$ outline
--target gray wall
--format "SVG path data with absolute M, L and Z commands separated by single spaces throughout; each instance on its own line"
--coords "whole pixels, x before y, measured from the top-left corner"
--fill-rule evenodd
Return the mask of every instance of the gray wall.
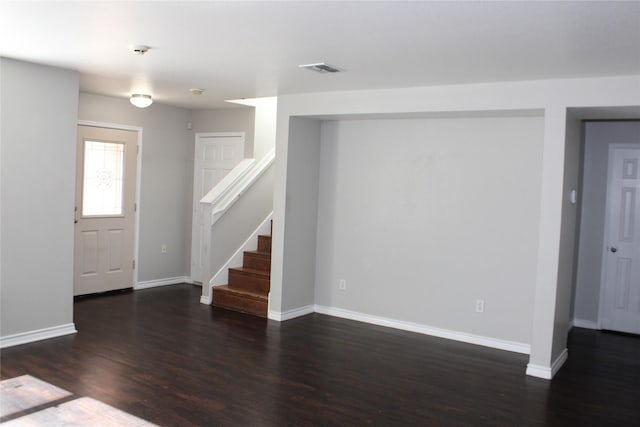
M 193 133 L 206 132 L 245 132 L 245 158 L 253 158 L 254 142 L 255 108 L 251 107 L 233 107 L 235 108 L 223 109 L 195 110 L 190 111 L 190 120 L 192 124 Z
M 156 103 L 145 109 L 136 108 L 124 99 L 81 93 L 80 95 L 78 119 L 143 127 L 140 202 L 139 210 L 140 216 L 138 271 L 138 281 L 148 281 L 175 277 L 190 276 L 190 257 L 193 163 L 193 135 L 186 127 L 189 116 L 189 110 L 164 105 Z M 166 254 L 161 254 L 161 247 L 165 243 L 168 249 Z
M 281 311 L 285 311 L 314 304 L 314 291 L 316 268 L 316 246 L 318 207 L 318 185 L 320 161 L 320 146 L 321 122 L 312 119 L 292 118 L 289 127 L 289 137 L 292 142 L 288 149 L 287 178 L 287 213 L 285 218 L 284 239 L 282 302 Z M 273 225 L 276 232 L 283 229 L 277 222 Z
M 574 317 L 577 323 L 596 327 L 599 306 L 602 257 L 605 244 L 604 239 L 608 154 L 610 144 L 617 143 L 637 143 L 640 139 L 640 121 L 630 122 L 586 122 L 585 127 L 585 143 L 583 189 L 576 292 L 574 306 Z
M 215 274 L 247 239 L 251 234 L 273 210 L 273 190 L 274 168 L 272 164 L 263 174 L 229 209 L 212 227 L 211 240 L 211 273 Z
M 542 117 L 474 118 L 341 121 L 322 123 L 315 298 L 316 304 L 494 338 L 526 343 L 531 341 L 538 242 L 543 122 Z M 485 300 L 485 311 L 481 314 L 475 312 L 476 298 Z M 290 136 L 289 157 L 299 141 Z M 346 279 L 347 291 L 338 290 L 339 279 Z
M 70 324 L 73 322 L 73 217 L 75 186 L 75 157 L 79 78 L 76 72 L 1 58 L 0 62 L 1 182 L 1 292 L 1 336 Z
M 566 127 L 563 196 L 562 201 L 561 235 L 560 244 L 558 276 L 556 292 L 555 324 L 552 347 L 552 361 L 557 358 L 567 346 L 567 336 L 572 318 L 571 309 L 571 300 L 574 294 L 576 271 L 576 255 L 578 235 L 578 217 L 579 203 L 571 204 L 571 190 L 579 190 L 580 173 L 582 160 L 581 154 L 582 140 L 582 122 L 568 113 Z

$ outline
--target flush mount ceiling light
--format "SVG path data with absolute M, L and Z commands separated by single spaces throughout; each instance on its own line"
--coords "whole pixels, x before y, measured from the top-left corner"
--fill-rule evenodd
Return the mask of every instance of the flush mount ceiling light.
M 145 94 L 132 94 L 130 100 L 131 104 L 139 108 L 145 108 L 151 105 L 153 101 L 151 95 Z
M 202 95 L 205 91 L 204 89 L 196 88 L 191 88 L 190 91 L 191 94 L 194 95 Z
M 325 63 L 315 63 L 309 64 L 299 65 L 299 68 L 303 68 L 320 73 L 335 73 L 343 71 L 343 70 L 335 66 Z

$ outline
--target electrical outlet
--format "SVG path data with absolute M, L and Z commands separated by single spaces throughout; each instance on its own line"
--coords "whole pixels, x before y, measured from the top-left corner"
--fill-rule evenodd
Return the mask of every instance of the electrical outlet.
M 166 254 L 167 252 L 167 246 L 168 245 L 164 244 L 162 245 L 161 246 L 161 253 Z
M 476 301 L 476 312 L 480 313 L 484 312 L 484 300 L 480 299 L 479 299 L 477 300 Z
M 339 288 L 341 291 L 345 291 L 346 289 L 346 280 L 344 279 L 340 279 L 339 282 Z

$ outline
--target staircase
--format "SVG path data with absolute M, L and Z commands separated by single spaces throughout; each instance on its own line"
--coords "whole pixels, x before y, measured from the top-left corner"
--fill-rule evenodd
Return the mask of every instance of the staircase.
M 256 251 L 245 251 L 243 255 L 243 266 L 238 268 L 228 268 L 228 285 L 218 286 L 213 286 L 213 294 L 212 305 L 223 308 L 267 318 L 268 302 L 268 296 L 270 288 L 271 248 L 271 235 L 258 235 L 258 247 Z

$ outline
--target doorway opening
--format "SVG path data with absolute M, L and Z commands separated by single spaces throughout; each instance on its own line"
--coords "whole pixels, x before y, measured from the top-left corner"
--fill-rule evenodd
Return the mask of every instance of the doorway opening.
M 583 126 L 583 141 L 580 230 L 578 243 L 575 288 L 573 303 L 573 325 L 581 328 L 610 330 L 640 334 L 640 124 L 639 120 L 611 121 L 586 121 Z

